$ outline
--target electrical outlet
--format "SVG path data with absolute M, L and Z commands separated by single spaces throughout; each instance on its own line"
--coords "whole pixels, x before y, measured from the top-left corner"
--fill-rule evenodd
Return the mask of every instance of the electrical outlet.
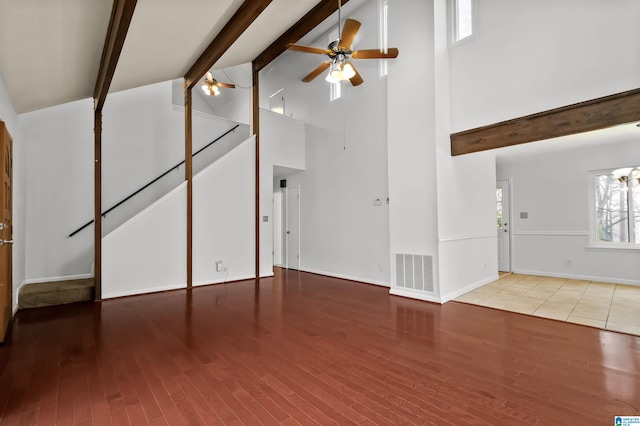
M 223 272 L 223 262 L 221 261 L 216 261 L 215 263 L 216 267 L 216 271 L 219 272 Z

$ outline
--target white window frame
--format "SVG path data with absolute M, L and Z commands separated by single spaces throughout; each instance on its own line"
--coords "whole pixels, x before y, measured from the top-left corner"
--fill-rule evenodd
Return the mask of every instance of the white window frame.
M 388 53 L 388 0 L 379 0 L 379 47 L 380 51 L 384 53 Z M 388 59 L 380 59 L 378 62 L 379 73 L 379 77 L 382 78 L 386 77 L 388 74 Z
M 586 249 L 595 250 L 602 250 L 640 251 L 640 241 L 632 242 L 615 242 L 599 241 L 597 237 L 596 198 L 595 194 L 596 190 L 596 177 L 602 175 L 612 174 L 612 172 L 618 168 L 607 169 L 588 171 L 588 206 L 589 244 Z M 629 195 L 627 201 L 629 205 L 629 216 L 628 220 L 630 224 L 629 234 L 634 230 L 633 226 L 634 217 L 632 213 L 633 197 Z M 638 182 L 633 185 L 640 185 Z
M 449 46 L 452 47 L 469 40 L 475 36 L 477 28 L 477 0 L 470 0 L 471 4 L 471 34 L 462 38 L 458 39 L 458 30 L 459 26 L 458 15 L 459 0 L 448 0 L 449 24 Z

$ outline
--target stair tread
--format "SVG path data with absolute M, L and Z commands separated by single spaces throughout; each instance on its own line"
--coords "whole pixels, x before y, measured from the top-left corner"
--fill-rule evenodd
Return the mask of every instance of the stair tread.
M 19 308 L 30 308 L 48 306 L 85 301 L 93 300 L 94 296 L 94 282 L 93 278 L 85 279 L 27 284 L 20 289 L 19 296 Z

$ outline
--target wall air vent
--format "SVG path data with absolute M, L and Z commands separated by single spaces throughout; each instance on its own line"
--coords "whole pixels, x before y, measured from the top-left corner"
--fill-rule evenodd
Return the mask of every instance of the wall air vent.
M 433 260 L 432 256 L 405 254 L 396 254 L 396 287 L 406 289 L 411 289 L 419 291 L 430 292 L 434 292 L 433 267 Z

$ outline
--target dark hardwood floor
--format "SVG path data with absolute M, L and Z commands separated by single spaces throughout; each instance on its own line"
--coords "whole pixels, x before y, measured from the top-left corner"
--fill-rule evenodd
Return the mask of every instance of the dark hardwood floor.
M 454 302 L 442 306 L 387 295 L 388 289 L 292 271 L 278 271 L 274 279 L 234 283 L 92 303 L 19 311 L 6 345 L 0 347 L 0 425 L 96 425 L 333 424 L 534 425 L 612 425 L 614 415 L 636 415 L 640 406 L 640 338 L 582 326 Z

